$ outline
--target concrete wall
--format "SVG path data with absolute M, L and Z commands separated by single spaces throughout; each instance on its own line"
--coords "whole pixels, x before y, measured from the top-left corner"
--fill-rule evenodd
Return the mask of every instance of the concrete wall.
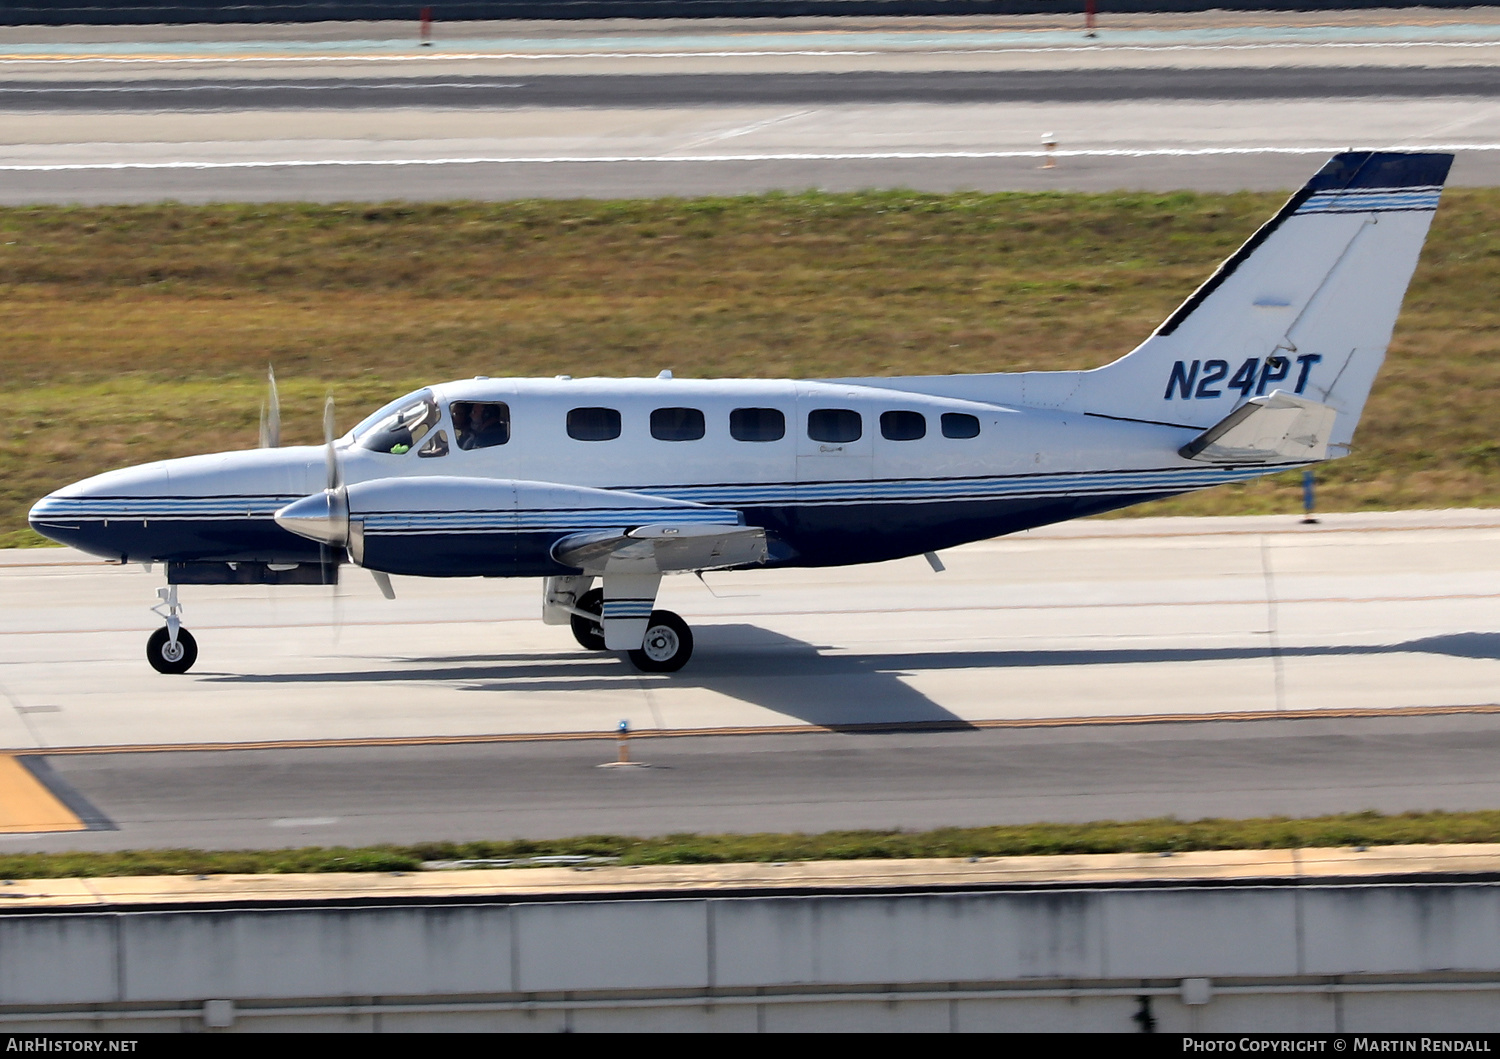
M 873 896 L 726 896 L 605 900 L 129 911 L 98 910 L 0 914 L 0 1027 L 13 1031 L 342 1028 L 356 1030 L 501 1029 L 648 1029 L 1135 1030 L 1145 1005 L 1159 1030 L 1498 1031 L 1500 1023 L 1500 883 L 1433 883 L 1049 890 Z
M 323 0 L 257 3 L 252 0 L 47 0 L 0 0 L 0 25 L 139 25 L 169 23 L 262 23 L 343 20 L 415 20 L 423 6 L 430 6 L 438 20 L 630 18 L 766 17 L 806 15 L 890 16 L 903 15 L 1045 14 L 1082 15 L 1084 0 L 447 0 Z M 1401 6 L 1390 0 L 1100 0 L 1100 13 L 1205 11 L 1211 9 L 1289 11 L 1371 9 Z M 1479 0 L 1427 0 L 1422 6 L 1437 8 L 1492 6 Z

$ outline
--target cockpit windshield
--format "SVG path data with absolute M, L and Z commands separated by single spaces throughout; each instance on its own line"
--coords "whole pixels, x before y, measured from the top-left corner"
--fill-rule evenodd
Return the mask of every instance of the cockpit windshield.
M 356 442 L 373 428 L 385 422 L 391 414 L 430 395 L 430 391 L 424 388 L 410 393 L 387 403 L 363 419 L 350 430 L 349 435 Z
M 367 429 L 363 423 L 356 431 L 357 443 L 363 448 L 382 453 L 404 454 L 421 441 L 438 422 L 441 412 L 430 390 L 422 390 L 402 401 L 394 411 Z

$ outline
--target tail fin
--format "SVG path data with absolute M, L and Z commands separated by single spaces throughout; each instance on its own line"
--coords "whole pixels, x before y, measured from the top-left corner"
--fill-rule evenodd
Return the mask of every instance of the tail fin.
M 1328 405 L 1338 413 L 1328 438 L 1332 456 L 1346 452 L 1389 340 L 1453 158 L 1451 154 L 1353 152 L 1336 155 L 1147 339 L 1126 357 L 1082 376 L 1066 405 L 1124 418 L 1201 426 L 1219 422 L 1245 401 L 1280 390 Z

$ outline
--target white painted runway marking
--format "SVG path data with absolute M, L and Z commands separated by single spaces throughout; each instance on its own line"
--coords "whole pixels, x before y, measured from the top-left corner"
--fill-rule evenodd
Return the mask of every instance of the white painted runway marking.
M 700 147 L 707 144 L 740 137 L 817 112 L 815 108 L 805 108 L 791 113 L 779 115 L 749 124 L 710 134 L 681 145 L 678 149 L 684 151 Z
M 309 817 L 305 818 L 279 818 L 270 822 L 270 826 L 278 828 L 296 828 L 330 826 L 338 823 L 340 819 L 333 817 Z
M 1284 147 L 1262 146 L 1237 147 L 1109 149 L 977 151 L 836 152 L 822 153 L 795 152 L 700 155 L 629 155 L 497 156 L 399 159 L 295 159 L 244 161 L 193 161 L 19 164 L 0 164 L 0 172 L 50 172 L 140 170 L 204 170 L 334 167 L 443 166 L 502 164 L 736 163 L 751 162 L 1026 159 L 1031 158 L 1123 158 L 1288 155 L 1329 155 L 1348 150 L 1463 152 L 1500 151 L 1500 144 L 1442 144 Z
M 982 55 L 1150 53 L 1225 52 L 1324 49 L 1410 49 L 1414 48 L 1489 49 L 1500 47 L 1498 41 L 1401 41 L 1397 42 L 1305 41 L 1235 44 L 1091 45 L 1067 46 L 944 48 L 910 47 L 805 49 L 552 52 L 478 52 L 372 55 L 340 54 L 314 55 L 139 56 L 0 56 L 0 65 L 62 65 L 86 63 L 113 64 L 189 65 L 239 63 L 414 63 L 509 60 L 534 61 L 594 59 L 656 59 L 774 57 L 838 57 L 922 55 Z
M 214 83 L 196 82 L 187 85 L 131 84 L 119 86 L 73 86 L 20 87 L 0 85 L 0 94 L 18 95 L 27 94 L 97 94 L 124 93 L 128 94 L 195 93 L 206 91 L 250 91 L 263 92 L 271 90 L 326 91 L 341 89 L 411 89 L 414 83 L 407 81 L 369 83 L 365 82 L 328 81 L 320 83 L 288 82 Z M 423 82 L 417 86 L 424 89 L 439 88 L 470 89 L 523 88 L 525 83 L 483 82 Z
M 743 51 L 709 52 L 704 51 L 619 53 L 467 53 L 404 55 L 210 56 L 206 57 L 162 56 L 0 57 L 0 65 L 32 64 L 47 65 L 64 65 L 84 63 L 170 65 L 175 64 L 280 63 L 411 62 L 509 60 L 586 59 L 678 59 L 682 58 L 874 56 L 884 53 L 877 51 L 835 49 L 819 51 Z

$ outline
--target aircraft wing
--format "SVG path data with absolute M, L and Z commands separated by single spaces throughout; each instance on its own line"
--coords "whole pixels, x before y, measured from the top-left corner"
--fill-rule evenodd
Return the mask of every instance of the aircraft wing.
M 609 566 L 653 567 L 660 573 L 724 568 L 764 562 L 767 556 L 767 539 L 762 527 L 663 522 L 627 530 L 602 530 L 577 533 L 559 540 L 553 547 L 552 556 L 562 564 L 579 568 L 590 574 L 603 574 Z
M 1338 413 L 1330 406 L 1280 390 L 1275 390 L 1271 394 L 1251 399 L 1178 450 L 1184 458 L 1207 463 L 1271 463 L 1320 461 L 1327 459 L 1330 434 Z

